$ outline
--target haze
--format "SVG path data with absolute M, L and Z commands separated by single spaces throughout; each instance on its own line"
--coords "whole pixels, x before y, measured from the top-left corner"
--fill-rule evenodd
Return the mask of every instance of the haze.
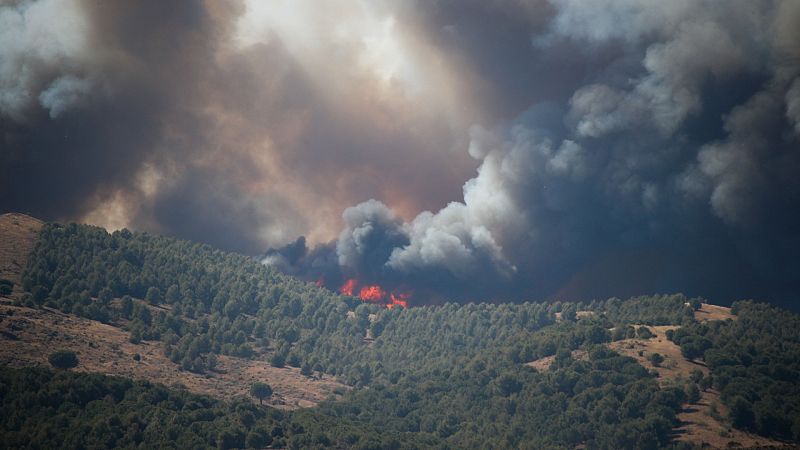
M 800 182 L 800 3 L 795 1 L 477 1 L 385 1 L 93 2 L 73 0 L 2 1 L 0 20 L 0 210 L 26 212 L 45 220 L 86 222 L 111 229 L 130 228 L 186 238 L 254 256 L 268 252 L 265 262 L 310 280 L 322 279 L 332 287 L 349 278 L 411 289 L 431 300 L 586 299 L 679 291 L 725 304 L 746 297 L 795 308 L 800 281 Z

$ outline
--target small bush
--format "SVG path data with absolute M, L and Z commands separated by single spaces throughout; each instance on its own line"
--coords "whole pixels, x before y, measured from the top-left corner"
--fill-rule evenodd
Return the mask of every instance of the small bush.
M 286 359 L 284 355 L 276 352 L 271 358 L 270 360 L 270 364 L 274 367 L 280 368 L 284 367 L 285 363 L 285 359 Z
M 653 353 L 648 356 L 649 361 L 656 367 L 660 366 L 660 364 L 664 362 L 665 358 L 659 353 Z
M 650 339 L 654 337 L 655 336 L 648 327 L 642 326 L 636 330 L 637 337 L 641 339 Z
M 51 354 L 48 359 L 49 363 L 54 367 L 60 369 L 68 369 L 73 368 L 77 366 L 79 362 L 76 354 L 72 351 L 63 350 L 59 350 Z
M 12 293 L 14 284 L 11 280 L 5 279 L 0 279 L 0 295 L 9 295 Z

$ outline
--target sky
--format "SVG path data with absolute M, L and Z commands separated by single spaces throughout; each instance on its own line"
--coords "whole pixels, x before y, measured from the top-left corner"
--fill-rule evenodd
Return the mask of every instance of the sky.
M 575 300 L 679 292 L 723 303 L 751 297 L 800 310 L 800 181 L 800 1 L 487 0 L 288 0 L 91 2 L 78 0 L 4 0 L 0 2 L 0 212 L 26 212 L 46 220 L 92 223 L 112 230 L 126 227 L 189 239 L 254 256 L 285 271 L 334 287 L 349 277 L 415 293 L 415 302 L 553 299 Z

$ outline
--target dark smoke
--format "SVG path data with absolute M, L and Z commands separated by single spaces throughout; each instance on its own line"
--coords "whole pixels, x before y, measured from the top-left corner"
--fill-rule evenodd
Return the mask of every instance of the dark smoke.
M 81 220 L 112 227 L 128 226 L 187 238 L 250 254 L 275 246 L 263 259 L 287 272 L 336 288 L 348 278 L 414 291 L 413 301 L 468 300 L 576 299 L 678 291 L 723 303 L 748 296 L 793 307 L 800 284 L 800 182 L 800 5 L 794 1 L 601 0 L 373 2 L 356 9 L 346 0 L 277 2 L 93 2 L 77 0 L 4 1 L 0 11 L 0 211 L 26 211 L 47 220 Z
M 205 2 L 201 1 L 112 3 L 77 0 L 4 1 L 0 7 L 0 211 L 24 211 L 47 220 L 86 221 L 114 228 L 127 226 L 203 241 L 226 249 L 249 253 L 308 233 L 317 242 L 331 239 L 340 228 L 339 215 L 346 206 L 373 196 L 400 206 L 408 217 L 425 208 L 435 208 L 458 195 L 458 188 L 476 165 L 460 149 L 466 144 L 466 128 L 480 113 L 477 108 L 442 103 L 441 107 L 459 111 L 448 126 L 442 126 L 438 102 L 414 109 L 417 95 L 395 80 L 382 81 L 362 60 L 363 44 L 359 36 L 317 41 L 315 48 L 298 47 L 293 40 L 304 39 L 303 33 L 328 32 L 331 12 L 306 8 L 308 28 L 284 30 L 250 10 L 262 2 Z M 370 25 L 368 13 L 339 7 L 343 22 L 362 28 Z M 251 16 L 259 29 L 249 34 L 240 31 L 240 19 Z M 421 59 L 429 49 L 408 42 L 412 58 Z M 449 82 L 445 72 L 424 89 Z M 365 30 L 380 37 L 381 28 Z
M 794 2 L 733 2 L 720 9 L 696 2 L 666 3 L 609 1 L 600 6 L 583 2 L 551 1 L 556 11 L 543 32 L 532 31 L 530 56 L 558 60 L 547 52 L 568 52 L 594 64 L 582 76 L 551 84 L 549 74 L 532 78 L 529 90 L 533 105 L 509 123 L 488 129 L 473 126 L 469 153 L 481 163 L 477 176 L 464 185 L 464 202 L 452 203 L 436 213 L 423 212 L 411 222 L 382 227 L 366 213 L 361 223 L 348 223 L 335 250 L 353 268 L 351 245 L 356 230 L 376 228 L 386 235 L 408 235 L 408 244 L 390 246 L 386 239 L 374 238 L 375 247 L 359 253 L 386 257 L 361 261 L 373 273 L 384 272 L 385 279 L 427 289 L 457 299 L 591 298 L 680 291 L 722 302 L 751 297 L 770 300 L 792 307 L 800 284 L 800 208 L 800 185 L 794 177 L 800 167 L 797 96 L 800 71 L 800 7 Z M 385 205 L 371 201 L 355 208 L 390 215 Z M 567 95 L 544 101 L 548 86 Z M 557 75 L 565 67 L 556 65 L 550 70 Z M 575 83 L 564 92 L 563 83 Z

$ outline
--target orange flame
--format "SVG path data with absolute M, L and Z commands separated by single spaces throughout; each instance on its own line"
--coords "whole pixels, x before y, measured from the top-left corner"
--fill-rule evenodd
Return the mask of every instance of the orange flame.
M 339 292 L 342 294 L 352 296 L 356 284 L 356 280 L 354 279 L 349 279 L 340 287 Z
M 356 279 L 350 278 L 339 288 L 339 292 L 344 295 L 354 296 L 356 292 L 361 301 L 379 304 L 381 304 L 390 309 L 396 306 L 407 308 L 410 294 L 406 293 L 388 292 L 379 285 L 365 285 L 358 289 L 359 283 Z M 323 280 L 318 280 L 319 284 Z
M 386 292 L 378 285 L 369 285 L 362 287 L 359 293 L 359 296 L 362 301 L 377 303 L 382 302 L 386 296 Z
M 390 309 L 396 306 L 400 306 L 404 308 L 408 308 L 408 300 L 410 296 L 409 294 L 399 294 L 401 293 L 395 294 L 394 293 L 390 295 L 390 302 L 385 306 Z

